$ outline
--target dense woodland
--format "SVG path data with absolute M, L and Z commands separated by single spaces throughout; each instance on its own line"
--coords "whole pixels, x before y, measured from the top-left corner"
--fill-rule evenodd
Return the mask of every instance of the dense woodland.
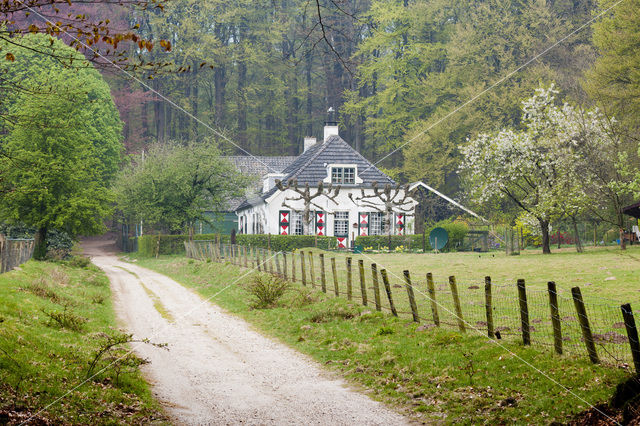
M 318 12 L 315 2 L 306 0 L 268 1 L 176 0 L 166 4 L 164 11 L 137 11 L 122 17 L 139 24 L 144 37 L 170 40 L 174 48 L 171 53 L 149 52 L 150 60 L 171 62 L 185 71 L 155 74 L 149 85 L 254 154 L 299 154 L 304 135 L 319 135 L 328 105 L 339 109 L 343 137 L 367 157 L 377 161 L 474 95 L 491 86 L 530 58 L 586 23 L 593 15 L 595 6 L 591 1 L 509 1 L 373 0 L 325 1 Z M 525 68 L 382 163 L 402 180 L 426 179 L 432 186 L 457 189 L 455 170 L 461 158 L 457 147 L 473 134 L 518 122 L 520 102 L 532 93 L 539 81 L 553 82 L 574 101 L 589 102 L 580 82 L 584 71 L 591 67 L 596 56 L 589 27 L 584 29 Z M 200 140 L 212 134 L 207 129 L 133 81 L 114 76 L 109 80 L 124 121 L 126 146 L 135 152 L 154 139 Z
M 30 0 L 37 14 L 17 0 L 0 3 L 0 48 L 4 54 L 0 79 L 0 138 L 11 139 L 28 121 L 15 121 L 20 115 L 17 93 L 52 97 L 56 91 L 25 70 L 26 79 L 8 79 L 34 55 L 21 40 L 30 33 L 46 33 L 51 44 L 35 50 L 58 67 L 97 67 L 108 86 L 123 123 L 124 154 L 142 154 L 156 143 L 209 144 L 224 154 L 299 155 L 304 135 L 320 137 L 328 106 L 338 109 L 343 139 L 401 183 L 421 180 L 475 207 L 493 221 L 513 223 L 542 209 L 539 222 L 592 219 L 624 228 L 621 208 L 640 194 L 638 159 L 639 37 L 640 6 L 638 0 L 516 0 L 450 1 L 440 0 L 246 0 L 96 1 Z M 531 158 L 544 158 L 544 163 L 527 163 L 542 181 L 533 183 L 531 174 L 517 175 L 527 168 L 493 174 L 509 175 L 520 194 L 514 194 L 501 182 L 495 182 L 496 196 L 489 200 L 472 194 L 489 181 L 474 171 L 464 148 L 486 140 L 496 144 L 506 134 L 515 158 L 522 159 L 520 142 L 541 140 L 531 151 Z M 535 115 L 522 108 L 535 91 L 549 97 Z M 54 38 L 83 53 L 88 62 L 75 60 Z M 546 120 L 547 130 L 541 133 L 538 120 Z M 109 157 L 111 162 L 121 162 L 119 153 Z M 550 202 L 540 203 L 543 188 Z M 486 164 L 477 170 L 486 171 L 495 165 Z M 589 179 L 578 178 L 589 168 Z M 16 185 L 7 181 L 6 194 Z M 494 154 L 481 158 L 498 162 Z M 551 180 L 544 167 L 551 167 Z M 496 152 L 487 142 L 486 149 Z

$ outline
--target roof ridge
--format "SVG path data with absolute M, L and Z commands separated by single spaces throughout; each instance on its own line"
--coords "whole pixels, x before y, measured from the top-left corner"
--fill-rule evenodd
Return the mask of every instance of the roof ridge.
M 298 175 L 313 161 L 324 151 L 329 144 L 329 143 L 332 138 L 328 138 L 328 139 L 324 141 L 320 144 L 321 146 L 307 161 L 293 173 L 291 174 L 290 175 L 289 180 L 290 179 Z

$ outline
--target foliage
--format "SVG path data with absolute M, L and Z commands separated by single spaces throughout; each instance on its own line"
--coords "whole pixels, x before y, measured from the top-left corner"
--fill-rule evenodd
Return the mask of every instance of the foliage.
M 105 57 L 117 63 L 128 63 L 133 66 L 132 59 L 129 55 L 132 45 L 138 47 L 141 52 L 150 51 L 153 47 L 153 41 L 141 37 L 135 31 L 136 27 L 125 26 L 115 19 L 104 19 L 105 14 L 113 18 L 118 12 L 117 6 L 125 7 L 124 3 L 100 0 L 32 0 L 26 5 L 20 1 L 5 1 L 0 4 L 0 38 L 6 40 L 11 39 L 12 43 L 0 51 L 3 55 L 2 60 L 10 62 L 15 60 L 17 50 L 24 46 L 19 36 L 31 33 L 40 33 L 47 36 L 46 40 L 53 42 L 57 40 L 61 33 L 68 33 L 74 36 L 68 43 L 76 50 L 81 51 L 91 60 L 103 66 Z M 136 12 L 147 9 L 162 8 L 161 2 L 154 0 L 134 0 L 126 3 L 126 7 Z M 74 61 L 68 55 L 58 52 L 50 55 L 71 66 Z M 165 49 L 170 49 L 170 44 L 163 40 L 158 43 Z
M 247 291 L 253 298 L 251 306 L 256 309 L 262 309 L 275 307 L 282 298 L 290 286 L 289 282 L 278 276 L 269 274 L 257 274 L 252 276 L 250 281 L 247 285 Z
M 177 143 L 157 144 L 151 147 L 148 152 L 134 158 L 133 162 L 120 172 L 114 185 L 117 203 L 126 216 L 134 221 L 144 220 L 147 224 L 160 226 L 169 232 L 184 231 L 198 220 L 208 224 L 209 220 L 205 215 L 206 210 L 225 211 L 228 198 L 243 196 L 247 178 L 239 173 L 230 163 L 220 158 L 219 152 L 211 141 L 181 145 Z
M 624 125 L 638 132 L 637 118 L 640 113 L 640 77 L 636 71 L 640 65 L 640 33 L 637 28 L 640 23 L 640 8 L 637 0 L 634 0 L 615 8 L 593 24 L 593 43 L 599 55 L 594 65 L 586 74 L 585 88 L 596 103 L 604 108 L 609 115 L 614 115 L 622 121 Z M 613 6 L 615 2 L 611 0 L 597 0 L 598 11 L 603 11 Z
M 46 251 L 46 230 L 56 228 L 72 235 L 97 233 L 103 230 L 102 218 L 110 212 L 112 198 L 107 186 L 120 160 L 120 135 L 121 125 L 107 86 L 97 71 L 72 49 L 64 46 L 61 42 L 54 42 L 53 46 L 69 55 L 76 55 L 77 62 L 85 61 L 86 68 L 78 70 L 67 69 L 50 57 L 39 57 L 32 51 L 24 49 L 9 66 L 8 78 L 17 81 L 29 88 L 17 95 L 9 110 L 12 120 L 0 122 L 7 130 L 6 134 L 0 134 L 3 150 L 0 166 L 2 203 L 0 203 L 0 218 L 9 223 L 22 223 L 38 229 L 36 258 L 43 258 Z M 37 47 L 49 44 L 46 36 L 25 36 L 25 43 Z M 34 95 L 29 91 L 44 87 L 49 87 L 49 93 Z
M 433 227 L 428 230 L 427 235 L 436 227 L 442 227 L 447 231 L 448 237 L 448 242 L 443 251 L 455 251 L 461 248 L 469 229 L 468 225 L 464 222 L 450 219 L 447 219 L 436 223 Z
M 389 237 L 385 235 L 356 236 L 355 245 L 361 245 L 364 247 L 370 247 L 376 250 L 385 246 L 389 250 L 396 250 L 397 247 L 403 246 L 408 249 L 410 248 L 414 250 L 418 249 L 422 249 L 422 235 L 391 235 L 391 246 L 389 246 Z M 425 240 L 427 250 L 430 250 L 429 242 L 427 233 L 426 242 Z
M 452 193 L 458 186 L 455 170 L 461 159 L 457 145 L 470 135 L 508 125 L 518 125 L 518 103 L 539 80 L 557 79 L 575 97 L 582 95 L 573 69 L 584 67 L 591 57 L 588 37 L 579 36 L 522 70 L 513 78 L 503 80 L 506 75 L 561 37 L 564 32 L 590 18 L 590 7 L 582 5 L 569 5 L 559 2 L 505 2 L 493 0 L 480 3 L 474 2 L 374 0 L 367 15 L 375 28 L 358 46 L 357 54 L 362 63 L 358 68 L 358 87 L 347 93 L 346 111 L 350 115 L 363 116 L 368 153 L 374 158 L 380 158 L 380 154 L 406 144 L 403 160 L 396 155 L 386 162 L 402 168 L 404 177 L 407 181 L 424 180 L 436 188 L 445 188 Z
M 315 247 L 317 242 L 317 247 L 323 249 L 328 249 L 335 248 L 336 243 L 334 237 L 306 235 L 308 236 L 296 235 L 240 234 L 236 236 L 236 244 L 262 248 L 270 248 L 275 251 L 291 252 L 300 248 Z M 180 254 L 184 253 L 184 242 L 188 240 L 188 235 L 144 235 L 138 238 L 139 254 L 143 257 L 150 257 L 155 256 L 158 249 L 158 240 L 160 241 L 159 248 L 159 254 Z M 223 243 L 230 243 L 230 235 L 202 234 L 197 234 L 193 236 L 194 240 L 207 240 L 214 241 L 218 236 Z
M 549 223 L 566 215 L 575 217 L 586 209 L 621 226 L 623 201 L 631 191 L 631 173 L 623 171 L 628 168 L 611 120 L 604 116 L 597 110 L 586 111 L 567 104 L 557 105 L 555 97 L 558 92 L 552 86 L 538 88 L 533 96 L 523 102 L 523 117 L 524 130 L 505 129 L 489 134 L 481 134 L 461 149 L 465 156 L 461 169 L 467 178 L 467 185 L 472 198 L 480 204 L 499 199 L 508 199 L 519 208 L 537 219 L 542 232 L 543 251 L 549 254 Z

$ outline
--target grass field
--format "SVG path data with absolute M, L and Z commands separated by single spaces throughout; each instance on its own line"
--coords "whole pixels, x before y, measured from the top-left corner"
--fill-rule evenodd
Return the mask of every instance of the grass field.
M 97 351 L 111 338 L 125 338 L 117 330 L 108 281 L 105 275 L 96 268 L 83 262 L 77 264 L 28 261 L 18 269 L 0 276 L 0 424 L 18 424 L 39 412 L 31 421 L 35 423 L 50 422 L 57 424 L 91 424 L 144 423 L 163 419 L 147 385 L 136 369 L 141 360 L 129 355 L 84 383 Z M 95 372 L 126 353 L 123 345 L 117 345 L 121 349 L 107 352 L 96 362 Z
M 439 422 L 452 423 L 548 423 L 552 421 L 565 421 L 591 405 L 608 399 L 617 383 L 629 376 L 629 371 L 613 367 L 591 364 L 585 356 L 557 356 L 543 347 L 524 347 L 515 339 L 496 342 L 474 332 L 462 334 L 451 328 L 436 328 L 425 322 L 416 325 L 407 317 L 395 318 L 384 312 L 376 312 L 372 306 L 363 307 L 358 299 L 350 301 L 295 283 L 277 307 L 270 309 L 251 309 L 252 300 L 245 285 L 255 273 L 231 264 L 200 261 L 177 256 L 162 257 L 158 259 L 137 259 L 138 264 L 161 272 L 196 290 L 205 297 L 216 295 L 213 302 L 245 318 L 266 334 L 276 337 L 342 374 L 374 397 L 396 406 L 417 420 L 427 423 Z M 424 271 L 441 262 L 463 262 L 465 255 L 393 255 L 375 257 L 376 262 L 387 262 L 389 268 L 403 269 L 408 262 L 416 267 L 428 257 L 435 263 L 422 265 Z M 354 273 L 354 296 L 359 290 L 359 280 Z M 442 272 L 452 270 L 440 264 Z M 332 289 L 332 278 L 328 278 L 328 287 Z M 600 254 L 615 257 L 614 252 Z M 507 268 L 503 266 L 500 273 L 507 273 Z M 514 260 L 503 258 L 507 263 Z
M 317 250 L 301 250 L 293 255 L 258 253 L 262 263 L 267 258 L 267 269 L 276 271 L 286 264 L 289 279 L 294 271 L 297 282 L 302 284 L 302 251 L 304 255 L 306 283 L 320 289 L 322 282 L 321 261 L 320 254 L 324 254 L 325 270 L 325 286 L 329 294 L 334 294 L 336 286 L 340 295 L 362 305 L 366 295 L 367 306 L 375 307 L 376 294 L 371 264 L 376 263 L 378 271 L 387 269 L 393 301 L 401 317 L 409 319 L 412 315 L 402 270 L 410 270 L 418 314 L 422 322 L 433 323 L 431 302 L 428 296 L 426 273 L 431 272 L 434 278 L 436 302 L 440 322 L 445 326 L 457 329 L 458 321 L 448 277 L 455 274 L 465 326 L 480 333 L 486 333 L 487 323 L 485 305 L 484 276 L 492 277 L 493 320 L 495 327 L 504 339 L 521 339 L 520 307 L 516 284 L 517 278 L 525 278 L 526 284 L 532 344 L 553 347 L 554 337 L 550 314 L 547 281 L 554 280 L 558 288 L 558 305 L 563 331 L 563 352 L 586 356 L 582 333 L 571 294 L 571 287 L 580 286 L 601 361 L 624 367 L 632 363 L 620 307 L 624 301 L 637 308 L 638 292 L 634 280 L 640 276 L 640 247 L 633 247 L 625 252 L 610 247 L 589 250 L 581 254 L 566 250 L 546 256 L 534 251 L 525 251 L 519 256 L 507 256 L 502 252 L 486 253 L 408 254 L 402 253 L 352 255 L 341 252 L 325 252 Z M 389 313 L 390 305 L 378 272 L 380 309 Z M 202 259 L 210 257 L 211 246 L 201 242 L 198 249 Z M 349 293 L 346 257 L 352 258 L 351 289 Z M 364 281 L 364 293 L 361 287 L 359 261 L 363 261 Z M 333 281 L 332 262 L 335 258 L 337 283 Z M 248 257 L 248 266 L 255 257 L 252 252 Z M 244 255 L 239 260 L 244 264 Z

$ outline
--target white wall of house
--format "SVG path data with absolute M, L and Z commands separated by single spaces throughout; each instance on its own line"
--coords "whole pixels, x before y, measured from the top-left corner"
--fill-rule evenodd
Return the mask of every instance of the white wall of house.
M 259 205 L 237 212 L 239 217 L 239 232 L 245 232 L 249 234 L 260 233 L 281 234 L 279 216 L 281 210 L 295 210 L 304 211 L 304 201 L 300 200 L 292 201 L 300 195 L 290 189 L 285 191 L 278 191 Z M 312 201 L 319 207 L 312 206 L 311 211 L 321 210 L 326 213 L 326 236 L 334 236 L 334 222 L 335 212 L 348 212 L 349 224 L 348 242 L 359 235 L 359 213 L 366 212 L 378 212 L 369 205 L 374 203 L 380 210 L 384 210 L 384 205 L 380 200 L 368 199 L 366 203 L 362 202 L 357 202 L 357 198 L 362 196 L 360 188 L 354 187 L 342 187 L 335 199 L 335 203 L 325 196 L 320 196 Z M 417 202 L 411 200 L 411 204 L 405 204 L 403 210 L 410 209 L 408 214 L 397 208 L 396 213 L 403 214 L 405 226 L 403 234 L 413 234 L 413 226 L 414 222 L 413 215 Z M 309 234 L 313 235 L 315 232 L 313 216 L 311 216 L 312 220 L 309 226 Z M 373 195 L 373 189 L 365 189 L 365 195 Z M 394 222 L 392 232 L 395 236 L 398 232 Z M 401 199 L 404 195 L 402 190 L 396 199 Z M 351 193 L 356 202 L 349 198 Z M 317 188 L 312 188 L 311 193 L 315 192 Z M 289 230 L 289 234 L 293 234 L 293 230 Z M 286 203 L 289 207 L 282 206 Z M 391 220 L 395 222 L 395 217 Z

